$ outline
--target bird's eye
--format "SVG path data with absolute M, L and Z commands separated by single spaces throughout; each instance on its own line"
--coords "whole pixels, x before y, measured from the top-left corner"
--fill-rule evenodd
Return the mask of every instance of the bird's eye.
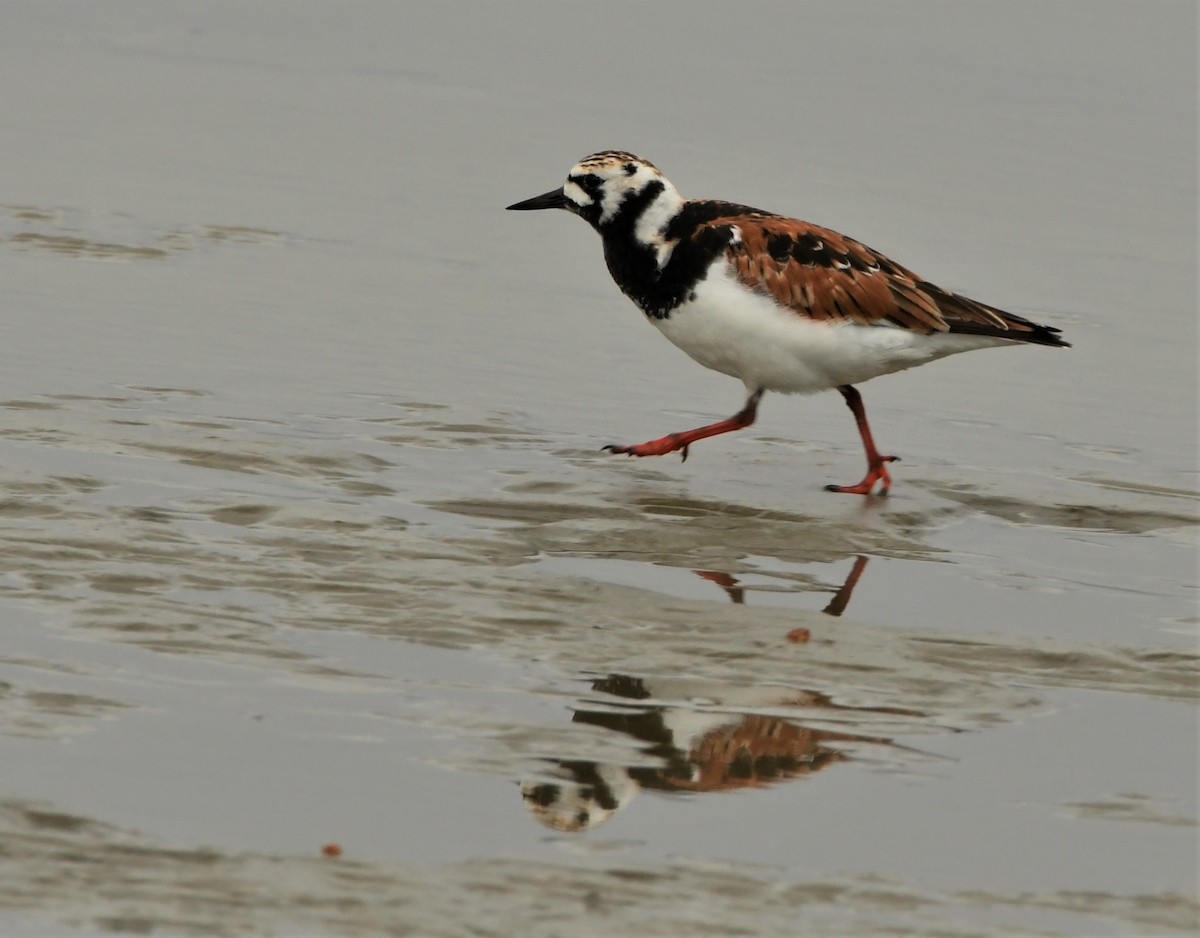
M 568 181 L 576 186 L 594 203 L 599 203 L 602 199 L 603 182 L 598 175 L 591 173 L 580 175 L 570 176 Z

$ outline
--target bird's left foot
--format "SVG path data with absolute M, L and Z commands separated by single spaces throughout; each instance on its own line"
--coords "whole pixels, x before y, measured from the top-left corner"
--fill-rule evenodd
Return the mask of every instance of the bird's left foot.
M 877 494 L 887 496 L 891 483 L 891 479 L 886 467 L 886 463 L 900 461 L 898 456 L 887 455 L 879 457 L 877 462 L 869 463 L 868 471 L 864 479 L 855 485 L 843 486 L 831 484 L 825 486 L 826 491 L 851 494 L 869 495 L 877 482 L 883 482 Z
M 681 439 L 682 434 L 672 433 L 660 438 L 642 443 L 629 445 L 623 445 L 609 444 L 602 447 L 602 451 L 639 457 L 664 455 L 679 450 L 683 461 L 687 461 L 689 444 Z

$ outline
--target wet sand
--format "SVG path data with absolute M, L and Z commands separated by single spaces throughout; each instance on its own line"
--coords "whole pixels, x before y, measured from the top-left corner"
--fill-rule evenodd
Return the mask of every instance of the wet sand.
M 1182 4 L 749 6 L 623 6 L 602 26 L 583 7 L 522 3 L 487 6 L 68 5 L 50 2 L 9 8 L 0 41 L 5 97 L 0 242 L 7 279 L 0 348 L 0 933 L 16 935 L 640 935 L 1182 935 L 1197 928 L 1195 10 Z M 672 350 L 608 282 L 595 238 L 577 219 L 504 215 L 501 206 L 552 187 L 581 154 L 605 146 L 631 147 L 664 167 L 685 193 L 734 198 L 841 228 L 941 283 L 1063 329 L 1076 348 L 977 352 L 862 387 L 880 443 L 903 456 L 889 498 L 838 498 L 820 486 L 857 479 L 862 456 L 838 396 L 766 399 L 755 428 L 695 446 L 688 461 L 608 459 L 597 449 L 728 415 L 742 389 Z M 691 53 L 716 49 L 727 80 L 709 85 Z

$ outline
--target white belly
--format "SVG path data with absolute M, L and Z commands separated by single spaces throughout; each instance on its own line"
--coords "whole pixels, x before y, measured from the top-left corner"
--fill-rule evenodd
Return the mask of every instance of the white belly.
M 695 299 L 676 308 L 667 319 L 652 320 L 668 339 L 703 366 L 742 380 L 750 392 L 759 388 L 782 393 L 812 393 L 846 384 L 855 384 L 966 350 L 1010 344 L 1010 340 L 969 335 L 922 334 L 887 325 L 867 326 L 850 323 L 817 323 L 778 305 L 769 296 L 752 293 L 725 272 L 719 261 L 695 290 Z

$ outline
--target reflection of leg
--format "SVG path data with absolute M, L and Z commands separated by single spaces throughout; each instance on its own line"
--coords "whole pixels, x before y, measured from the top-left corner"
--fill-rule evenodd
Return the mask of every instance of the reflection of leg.
M 845 609 L 856 585 L 868 561 L 868 556 L 858 555 L 852 568 L 845 581 L 828 604 L 822 611 L 832 616 L 840 616 Z M 695 574 L 722 587 L 734 604 L 745 604 L 745 588 L 740 586 L 740 580 L 725 572 L 708 570 L 692 570 Z
M 886 467 L 887 462 L 898 461 L 898 457 L 889 455 L 885 456 L 878 452 L 871 433 L 860 393 L 849 384 L 837 387 L 854 415 L 860 434 L 866 455 L 868 466 L 867 474 L 860 483 L 849 486 L 827 485 L 825 490 L 837 492 L 868 495 L 877 481 L 883 481 L 879 494 L 886 495 L 890 489 L 891 479 Z
M 864 555 L 858 555 L 852 569 L 847 578 L 830 602 L 822 611 L 831 616 L 840 616 L 844 611 L 850 599 L 854 589 L 868 561 L 868 557 Z
M 602 449 L 618 454 L 624 454 L 634 456 L 654 456 L 682 450 L 682 459 L 686 460 L 689 446 L 698 440 L 748 427 L 754 423 L 758 404 L 764 392 L 760 389 L 751 394 L 742 410 L 730 418 L 695 429 L 673 433 L 647 442 L 629 445 L 606 444 Z
M 702 578 L 715 583 L 723 588 L 729 596 L 732 602 L 736 604 L 744 604 L 745 589 L 738 585 L 740 581 L 729 574 L 721 571 L 695 570 L 693 572 Z

